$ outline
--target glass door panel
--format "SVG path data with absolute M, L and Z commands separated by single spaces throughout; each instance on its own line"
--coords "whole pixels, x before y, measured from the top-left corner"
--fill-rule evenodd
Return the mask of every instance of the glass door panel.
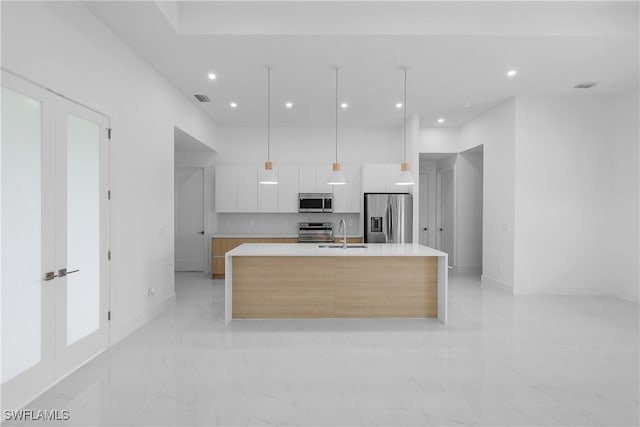
M 3 87 L 1 92 L 2 108 L 1 176 L 2 182 L 1 210 L 2 250 L 1 260 L 2 334 L 2 379 L 3 383 L 37 364 L 41 360 L 42 266 L 42 176 L 41 172 L 42 130 L 42 106 L 40 101 Z
M 100 325 L 100 178 L 100 160 L 99 155 L 100 129 L 97 124 L 72 114 L 67 114 L 67 258 L 66 262 L 67 270 L 67 325 L 66 342 L 70 345 L 96 331 Z

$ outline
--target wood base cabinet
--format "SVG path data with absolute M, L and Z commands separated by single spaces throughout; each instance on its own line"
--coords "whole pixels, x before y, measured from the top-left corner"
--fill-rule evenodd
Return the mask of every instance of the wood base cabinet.
M 245 243 L 297 243 L 297 238 L 211 238 L 211 248 L 212 260 L 211 264 L 212 268 L 211 272 L 214 279 L 220 278 L 224 278 L 225 272 L 225 254 L 229 251 Z

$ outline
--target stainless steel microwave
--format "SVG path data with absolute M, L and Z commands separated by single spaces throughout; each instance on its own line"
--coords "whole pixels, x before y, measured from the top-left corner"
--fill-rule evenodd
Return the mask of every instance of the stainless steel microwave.
M 329 213 L 333 212 L 333 193 L 299 193 L 299 199 L 298 212 L 303 213 L 311 212 L 322 213 Z

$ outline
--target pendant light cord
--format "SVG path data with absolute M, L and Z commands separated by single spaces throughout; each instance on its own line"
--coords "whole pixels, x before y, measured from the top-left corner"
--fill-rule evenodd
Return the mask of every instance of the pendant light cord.
M 336 67 L 335 72 L 336 70 L 336 78 L 335 97 L 336 101 L 335 106 L 336 107 L 335 112 L 335 121 L 336 125 L 335 134 L 335 162 L 338 163 L 338 101 L 338 75 L 339 67 Z
M 268 150 L 267 155 L 267 161 L 270 162 L 270 75 L 271 69 L 269 66 L 267 69 L 268 75 L 268 80 L 267 107 L 267 112 L 268 120 L 267 118 L 268 123 L 267 132 Z
M 407 69 L 405 66 L 404 71 L 404 98 L 403 119 L 403 129 L 404 151 L 404 163 L 406 163 L 406 114 L 407 106 L 406 108 L 407 92 Z

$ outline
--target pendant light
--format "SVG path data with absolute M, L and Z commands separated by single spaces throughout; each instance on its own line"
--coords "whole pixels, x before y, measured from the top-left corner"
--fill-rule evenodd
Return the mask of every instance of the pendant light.
M 267 161 L 265 162 L 264 169 L 260 171 L 259 178 L 259 184 L 278 184 L 277 178 L 272 168 L 272 163 L 270 160 L 270 74 L 272 67 L 270 66 L 266 66 L 267 72 Z
M 332 185 L 342 185 L 346 184 L 345 176 L 338 161 L 338 113 L 339 109 L 338 86 L 338 78 L 339 68 L 337 65 L 335 68 L 335 136 L 335 162 L 332 166 L 332 170 L 328 178 L 327 184 Z
M 402 68 L 404 72 L 404 92 L 403 115 L 403 131 L 404 153 L 404 160 L 401 164 L 401 171 L 397 176 L 395 180 L 394 184 L 399 186 L 401 185 L 405 185 L 407 186 L 415 184 L 415 180 L 409 168 L 406 158 L 407 151 L 406 144 L 406 135 L 407 131 L 406 128 L 407 92 L 406 88 L 407 84 L 407 67 L 403 66 Z

